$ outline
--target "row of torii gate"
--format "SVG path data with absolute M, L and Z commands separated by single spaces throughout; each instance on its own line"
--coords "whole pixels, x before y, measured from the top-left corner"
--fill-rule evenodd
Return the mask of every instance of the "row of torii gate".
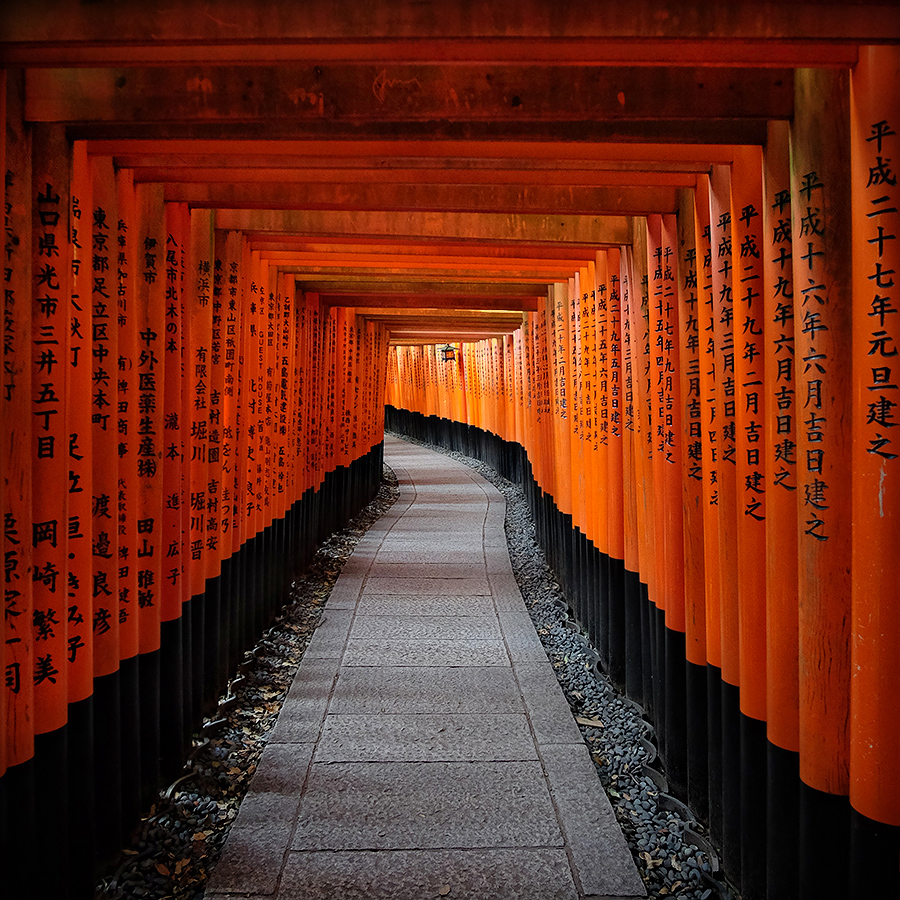
M 87 896 L 95 861 L 110 856 L 156 786 L 180 766 L 193 729 L 319 539 L 371 495 L 379 478 L 385 402 L 394 428 L 486 452 L 528 483 L 546 538 L 615 679 L 653 710 L 671 780 L 708 820 L 744 897 L 865 896 L 896 884 L 900 847 L 900 721 L 891 704 L 900 626 L 892 561 L 896 555 L 898 190 L 900 18 L 895 4 L 729 4 L 729 10 L 648 2 L 586 9 L 533 2 L 510 4 L 320 4 L 310 10 L 230 3 L 158 11 L 131 4 L 38 3 L 2 14 L 5 233 L 2 458 L 5 611 L 0 698 L 3 840 L 24 879 L 53 843 L 61 875 L 47 875 L 47 896 Z

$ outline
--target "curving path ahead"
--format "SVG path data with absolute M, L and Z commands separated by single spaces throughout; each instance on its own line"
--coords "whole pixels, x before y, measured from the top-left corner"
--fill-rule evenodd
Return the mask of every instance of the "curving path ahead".
M 462 900 L 561 900 L 645 897 L 644 890 L 580 734 L 530 620 L 510 568 L 503 527 L 505 501 L 493 487 L 468 468 L 435 452 L 388 437 L 384 451 L 400 482 L 400 499 L 360 542 L 332 592 L 206 892 L 205 900 L 364 900 Z

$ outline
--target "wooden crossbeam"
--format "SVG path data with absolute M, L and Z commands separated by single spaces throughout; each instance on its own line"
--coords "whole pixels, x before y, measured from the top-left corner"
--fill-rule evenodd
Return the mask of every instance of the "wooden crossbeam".
M 561 187 L 541 185 L 517 186 L 489 184 L 474 187 L 466 185 L 349 184 L 342 182 L 296 185 L 265 182 L 256 184 L 211 183 L 165 183 L 164 196 L 167 201 L 186 202 L 195 207 L 249 209 L 361 210 L 398 212 L 419 211 L 469 213 L 479 212 L 566 215 L 642 215 L 657 212 L 674 212 L 677 207 L 677 196 L 675 187 Z
M 192 65 L 183 67 L 31 69 L 26 72 L 25 119 L 37 122 L 76 122 L 169 123 L 175 122 L 264 123 L 268 129 L 314 123 L 429 123 L 437 136 L 444 122 L 535 123 L 668 120 L 676 121 L 688 115 L 699 120 L 789 119 L 793 111 L 793 79 L 791 69 L 707 69 L 692 67 L 417 66 L 399 65 L 386 68 L 370 65 L 203 67 Z
M 811 65 L 832 65 L 835 55 L 845 58 L 854 52 L 848 41 L 880 42 L 900 39 L 896 4 L 888 0 L 853 3 L 816 2 L 790 3 L 731 0 L 727 3 L 681 0 L 663 11 L 653 0 L 595 0 L 591 4 L 572 0 L 493 0 L 489 3 L 444 2 L 437 4 L 400 0 L 385 4 L 322 0 L 315 4 L 288 4 L 274 0 L 218 0 L 214 7 L 188 2 L 172 5 L 147 4 L 139 0 L 89 4 L 74 0 L 33 0 L 26 4 L 5 4 L 0 20 L 4 57 L 17 64 L 89 63 L 114 59 L 130 64 L 164 65 L 201 59 L 226 64 L 254 64 L 261 60 L 391 64 L 417 62 L 492 64 L 500 62 L 670 65 L 685 60 L 713 65 L 765 65 L 784 57 Z
M 398 136 L 387 139 L 356 139 L 352 141 L 333 141 L 317 139 L 225 139 L 212 137 L 203 141 L 181 137 L 103 140 L 90 139 L 86 147 L 89 154 L 130 158 L 131 166 L 153 155 L 178 159 L 186 164 L 203 165 L 202 160 L 256 158 L 260 165 L 288 165 L 287 160 L 295 160 L 299 166 L 316 159 L 334 165 L 343 160 L 345 165 L 413 165 L 438 165 L 450 160 L 461 166 L 498 163 L 558 167 L 629 161 L 642 168 L 647 163 L 701 164 L 704 170 L 713 163 L 728 164 L 733 160 L 733 149 L 727 145 L 702 143 L 698 141 L 680 142 L 670 139 L 660 142 L 633 142 L 625 146 L 618 142 L 594 142 L 585 144 L 563 139 L 558 133 L 550 140 L 526 139 L 500 142 L 494 141 L 436 139 L 427 141 L 405 140 Z

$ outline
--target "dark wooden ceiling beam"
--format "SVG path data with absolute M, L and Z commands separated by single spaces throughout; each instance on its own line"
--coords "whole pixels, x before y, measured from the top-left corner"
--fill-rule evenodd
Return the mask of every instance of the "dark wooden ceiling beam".
M 679 142 L 672 139 L 654 142 L 615 143 L 609 142 L 576 143 L 557 133 L 550 141 L 531 138 L 504 141 L 446 140 L 437 138 L 427 141 L 392 138 L 346 141 L 333 141 L 310 138 L 274 140 L 270 138 L 234 140 L 215 136 L 205 140 L 186 139 L 182 137 L 103 140 L 89 139 L 86 148 L 89 154 L 119 157 L 122 153 L 139 160 L 153 154 L 164 154 L 185 165 L 203 165 L 202 159 L 255 157 L 260 165 L 279 165 L 278 159 L 295 160 L 302 166 L 307 158 L 318 158 L 350 167 L 368 165 L 368 159 L 377 158 L 401 165 L 439 165 L 448 160 L 459 166 L 498 165 L 565 167 L 627 163 L 642 167 L 646 164 L 698 165 L 727 164 L 733 162 L 733 147 L 721 144 L 704 144 L 697 141 Z
M 338 210 L 351 211 L 424 211 L 458 213 L 504 213 L 565 215 L 638 215 L 673 212 L 677 209 L 676 189 L 672 187 L 604 187 L 477 185 L 348 184 L 341 182 L 313 184 L 277 184 L 267 182 L 250 184 L 216 183 L 165 183 L 164 196 L 167 201 L 186 202 L 192 206 L 205 208 Z
M 259 250 L 265 255 L 277 252 L 304 253 L 320 259 L 339 254 L 351 259 L 366 256 L 372 259 L 385 259 L 398 255 L 414 258 L 427 258 L 480 260 L 497 262 L 503 260 L 523 260 L 527 261 L 566 260 L 573 268 L 595 259 L 596 246 L 575 247 L 554 245 L 505 245 L 480 242 L 476 245 L 448 237 L 442 241 L 416 242 L 394 238 L 343 237 L 330 240 L 320 240 L 299 235 L 292 236 L 276 234 L 251 233 L 246 236 L 250 250 Z
M 361 294 L 345 293 L 331 294 L 327 290 L 319 292 L 320 301 L 326 306 L 418 309 L 427 304 L 429 308 L 452 310 L 477 310 L 492 309 L 517 312 L 536 311 L 546 297 L 546 285 L 542 285 L 543 289 L 530 295 L 505 295 L 499 298 L 493 295 L 473 295 L 465 296 L 432 292 L 425 296 L 418 294 L 367 293 Z
M 538 296 L 547 296 L 547 280 L 523 283 L 518 282 L 470 281 L 393 280 L 387 283 L 367 282 L 315 278 L 317 279 L 296 279 L 298 289 L 334 298 L 343 297 L 354 297 L 365 298 L 365 305 L 376 305 L 376 298 L 393 298 L 392 305 L 406 306 L 410 299 L 426 296 L 442 297 L 477 304 L 465 308 L 502 309 L 519 308 L 508 305 L 517 300 L 531 300 Z
M 116 153 L 111 155 L 115 167 L 133 169 L 137 177 L 142 170 L 191 171 L 202 177 L 219 178 L 225 172 L 260 169 L 287 172 L 291 178 L 299 170 L 309 180 L 357 180 L 372 172 L 397 179 L 416 180 L 442 178 L 460 180 L 467 178 L 501 178 L 526 180 L 551 177 L 599 179 L 611 174 L 638 173 L 694 174 L 708 172 L 712 164 L 721 160 L 711 159 L 698 147 L 690 158 L 670 160 L 661 152 L 644 159 L 634 156 L 630 146 L 624 156 L 622 144 L 617 144 L 618 159 L 479 158 L 467 155 L 439 157 L 371 157 L 339 156 L 345 147 L 335 145 L 332 157 L 280 154 L 243 154 L 239 152 L 224 154 L 209 154 L 200 149 L 190 153 L 183 150 L 177 153 Z M 463 155 L 469 151 L 465 144 L 458 148 Z
M 717 120 L 790 118 L 793 111 L 793 78 L 791 69 L 712 69 L 676 67 L 567 67 L 542 66 L 494 67 L 430 66 L 287 66 L 219 67 L 190 65 L 184 67 L 31 69 L 26 72 L 25 117 L 33 122 L 118 122 L 122 123 L 265 122 L 270 128 L 282 123 L 431 123 L 442 122 L 536 123 L 699 119 Z
M 464 121 L 442 120 L 427 121 L 391 120 L 360 122 L 324 119 L 264 121 L 122 122 L 71 122 L 67 128 L 68 139 L 115 142 L 151 138 L 169 140 L 285 141 L 303 139 L 367 143 L 395 138 L 399 141 L 424 145 L 437 140 L 487 142 L 557 142 L 563 134 L 571 142 L 594 142 L 704 144 L 765 144 L 767 119 L 758 118 L 706 119 L 697 107 L 688 118 L 662 119 L 573 119 L 565 122 L 522 119 L 500 121 L 480 120 Z
M 430 184 L 467 185 L 475 189 L 480 185 L 535 185 L 568 187 L 639 186 L 694 187 L 696 173 L 681 172 L 629 171 L 602 170 L 578 171 L 530 170 L 526 171 L 419 169 L 399 169 L 347 170 L 262 168 L 242 169 L 237 168 L 155 167 L 139 167 L 132 170 L 135 183 L 232 183 L 253 184 L 271 182 L 282 184 L 320 184 L 324 183 L 363 184 L 367 183 L 425 185 Z
M 775 0 L 734 0 L 716 4 L 705 0 L 591 0 L 472 0 L 468 2 L 395 0 L 390 3 L 361 3 L 356 0 L 319 0 L 315 4 L 260 0 L 217 0 L 214 6 L 206 3 L 151 4 L 141 0 L 85 3 L 81 0 L 30 0 L 26 3 L 5 3 L 0 16 L 3 56 L 12 61 L 46 65 L 58 60 L 85 63 L 97 58 L 169 64 L 201 58 L 230 64 L 268 59 L 389 63 L 517 61 L 523 63 L 564 61 L 621 64 L 631 60 L 667 66 L 678 60 L 733 64 L 736 59 L 759 65 L 788 51 L 795 60 L 805 48 L 810 65 L 823 64 L 849 42 L 898 40 L 900 33 L 896 3 L 891 0 L 845 3 L 823 0 L 788 3 Z
M 438 246 L 450 239 L 456 243 L 476 246 L 485 241 L 495 244 L 560 247 L 564 246 L 595 247 L 631 244 L 631 226 L 628 216 L 612 215 L 569 216 L 557 214 L 514 214 L 493 212 L 436 214 L 426 211 L 395 212 L 292 209 L 222 209 L 216 211 L 216 227 L 247 232 L 257 237 L 260 233 L 271 233 L 278 236 L 301 235 L 307 238 L 412 240 L 427 246 Z

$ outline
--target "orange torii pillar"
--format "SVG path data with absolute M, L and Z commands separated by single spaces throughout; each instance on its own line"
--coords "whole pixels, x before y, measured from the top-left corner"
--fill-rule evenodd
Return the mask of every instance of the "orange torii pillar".
M 670 785 L 683 796 L 687 785 L 686 680 L 685 659 L 685 566 L 682 456 L 684 452 L 680 372 L 682 368 L 679 335 L 678 284 L 678 244 L 675 216 L 659 216 L 659 259 L 650 269 L 651 296 L 650 300 L 651 352 L 655 375 L 654 389 L 658 410 L 654 441 L 656 453 L 654 460 L 656 492 L 659 499 L 657 510 L 657 534 L 662 537 L 662 569 L 659 589 L 664 598 L 665 618 L 660 624 L 664 643 L 662 664 L 665 683 L 666 763 Z
M 606 644 L 609 671 L 619 673 L 619 681 L 629 696 L 638 699 L 642 696 L 642 685 L 639 629 L 627 630 L 629 594 L 625 581 L 638 578 L 634 569 L 629 576 L 626 552 L 624 459 L 626 438 L 632 428 L 630 405 L 626 408 L 626 378 L 626 343 L 630 297 L 627 288 L 627 279 L 622 276 L 620 248 L 611 248 L 606 253 L 606 281 L 598 285 L 598 292 L 605 287 L 607 296 L 605 313 L 606 331 L 604 344 L 602 332 L 598 332 L 598 363 L 608 380 L 605 390 L 600 391 L 601 417 L 606 410 L 608 423 L 607 468 L 601 475 L 607 480 L 608 600 L 608 638 Z M 601 418 L 601 437 L 605 419 Z
M 713 262 L 712 227 L 710 216 L 710 180 L 708 175 L 699 175 L 694 194 L 694 207 L 698 292 L 698 326 L 700 334 L 699 357 L 700 361 L 702 485 L 703 555 L 706 631 L 707 724 L 706 733 L 707 806 L 711 832 L 721 833 L 721 678 L 722 656 L 721 633 L 721 569 L 719 549 L 720 539 L 719 521 L 721 514 L 719 505 L 720 489 L 719 475 L 722 462 L 718 435 L 722 408 L 720 378 L 717 366 L 716 313 L 712 275 Z M 697 754 L 703 753 L 703 747 L 697 746 Z
M 797 368 L 794 343 L 794 301 L 792 256 L 789 123 L 773 122 L 769 126 L 765 158 L 764 248 L 765 370 L 766 561 L 767 679 L 767 876 L 769 884 L 782 884 L 797 891 L 797 870 L 799 797 L 798 629 L 797 600 L 798 568 L 797 441 L 798 404 L 796 394 Z
M 900 193 L 896 180 L 900 165 L 900 48 L 861 47 L 859 61 L 851 76 L 851 152 L 853 255 L 853 377 L 852 466 L 853 474 L 852 625 L 850 705 L 851 884 L 858 895 L 878 896 L 883 878 L 899 892 L 897 869 L 900 840 L 900 717 L 896 713 L 897 660 L 900 653 L 900 610 L 896 595 L 896 565 L 900 543 L 900 444 L 893 430 L 900 422 Z
M 799 658 L 800 838 L 800 897 L 846 896 L 849 837 L 849 755 L 851 611 L 851 444 L 849 439 L 852 345 L 850 187 L 846 177 L 849 160 L 849 72 L 799 69 L 795 74 L 795 115 L 791 131 L 792 244 L 797 421 Z
M 635 611 L 640 622 L 640 631 L 644 706 L 658 719 L 662 733 L 665 729 L 664 685 L 653 677 L 662 656 L 659 623 L 662 618 L 658 581 L 659 573 L 655 529 L 656 502 L 653 466 L 653 430 L 655 426 L 655 406 L 652 398 L 649 317 L 649 297 L 647 255 L 647 224 L 645 218 L 634 218 L 633 223 L 633 241 L 626 254 L 631 272 L 632 300 L 630 309 L 633 362 L 633 383 L 635 434 L 633 449 L 633 486 L 636 523 L 637 553 L 639 561 L 639 602 Z
M 721 842 L 725 865 L 739 880 L 741 857 L 740 815 L 740 728 L 739 709 L 740 655 L 737 565 L 736 428 L 737 397 L 735 363 L 733 279 L 734 257 L 730 169 L 726 166 L 713 166 L 710 185 L 710 212 L 716 373 L 721 415 L 709 431 L 718 448 L 718 503 L 721 666 L 719 728 L 710 719 L 711 814 L 717 785 L 722 814 L 718 832 L 712 832 Z M 711 701 L 715 703 L 715 692 L 711 692 Z
M 68 485 L 70 434 L 67 423 L 68 369 L 71 364 L 71 324 L 74 311 L 71 295 L 71 265 L 68 235 L 71 162 L 69 147 L 61 127 L 39 125 L 32 128 L 31 241 L 31 393 L 27 418 L 31 422 L 30 465 L 32 504 L 31 516 L 16 527 L 21 540 L 31 543 L 32 573 L 22 572 L 32 580 L 32 605 L 26 618 L 18 616 L 15 639 L 21 639 L 30 650 L 16 676 L 31 683 L 34 695 L 32 718 L 36 752 L 52 760 L 45 777 L 34 783 L 35 806 L 48 830 L 46 846 L 58 846 L 59 888 L 62 894 L 68 877 L 66 810 L 70 800 L 65 726 L 68 719 L 68 632 L 66 595 L 71 562 L 90 554 L 90 523 L 69 517 L 68 493 L 48 490 L 47 485 Z M 89 360 L 79 359 L 79 366 L 90 367 Z
M 597 598 L 594 604 L 592 632 L 604 665 L 608 668 L 609 648 L 609 615 L 611 572 L 612 565 L 609 532 L 609 520 L 613 492 L 618 491 L 621 497 L 621 486 L 612 484 L 608 475 L 611 449 L 610 390 L 610 309 L 609 258 L 606 251 L 597 251 L 593 269 L 594 281 L 585 287 L 592 289 L 588 315 L 583 314 L 583 323 L 587 330 L 587 337 L 584 348 L 585 386 L 589 419 L 587 428 L 592 481 L 596 495 L 593 506 L 593 542 L 598 551 Z M 621 574 L 620 570 L 618 590 L 621 598 Z
M 190 671 L 185 671 L 185 649 L 189 647 L 190 632 L 186 625 L 191 597 L 187 573 L 188 548 L 183 540 L 189 526 L 190 506 L 187 479 L 183 478 L 186 443 L 190 430 L 181 412 L 183 384 L 181 360 L 186 328 L 184 297 L 186 253 L 190 238 L 190 222 L 187 204 L 166 203 L 164 207 L 164 248 L 151 250 L 159 255 L 158 266 L 164 287 L 165 329 L 163 392 L 162 459 L 163 501 L 159 540 L 162 572 L 163 600 L 160 612 L 162 641 L 161 675 L 162 679 L 161 718 L 170 723 L 161 750 L 162 763 L 165 770 L 182 758 L 190 740 Z M 130 341 L 135 357 L 138 337 L 136 330 Z
M 642 649 L 643 631 L 641 625 L 641 564 L 638 534 L 638 495 L 640 491 L 639 470 L 636 463 L 638 432 L 637 380 L 640 372 L 637 320 L 640 308 L 640 288 L 634 284 L 631 247 L 622 246 L 619 261 L 622 383 L 622 425 L 623 549 L 624 571 L 621 614 L 619 616 L 611 586 L 610 609 L 610 677 L 621 690 L 628 684 L 628 695 L 640 703 L 647 702 L 649 693 L 646 689 L 649 661 Z M 617 633 L 623 636 L 622 641 L 615 641 Z
M 737 587 L 740 702 L 739 722 L 740 756 L 740 811 L 742 891 L 749 900 L 765 896 L 766 846 L 765 836 L 766 810 L 765 796 L 758 786 L 766 780 L 766 600 L 765 542 L 766 490 L 764 429 L 765 419 L 765 394 L 764 369 L 767 325 L 764 316 L 762 151 L 756 147 L 735 147 L 732 171 L 731 207 L 733 278 L 733 311 L 735 400 Z
M 138 219 L 135 276 L 137 287 L 137 351 L 133 363 L 137 381 L 137 431 L 131 439 L 136 447 L 137 500 L 133 555 L 129 564 L 135 568 L 136 592 L 127 605 L 128 620 L 122 627 L 123 652 L 126 640 L 132 636 L 140 674 L 138 688 L 140 718 L 139 729 L 142 790 L 145 799 L 154 789 L 160 778 L 160 637 L 160 617 L 162 582 L 162 536 L 164 469 L 163 462 L 165 398 L 165 287 L 163 277 L 165 234 L 165 214 L 161 187 L 140 185 L 137 196 Z M 131 632 L 127 630 L 132 621 L 136 627 Z M 120 604 L 120 621 L 125 604 Z
M 702 818 L 708 817 L 706 626 L 706 591 L 704 555 L 703 395 L 701 388 L 701 296 L 698 269 L 704 262 L 698 258 L 695 225 L 694 191 L 681 191 L 677 223 L 677 245 L 680 249 L 677 298 L 678 306 L 677 337 L 681 362 L 679 368 L 682 448 L 681 469 L 681 491 L 684 551 L 683 562 L 685 619 L 685 726 L 687 735 L 686 794 L 692 806 Z
M 93 705 L 94 681 L 94 648 L 91 640 L 92 570 L 98 562 L 92 524 L 97 470 L 93 434 L 101 421 L 106 431 L 103 450 L 112 478 L 106 481 L 110 499 L 105 530 L 112 537 L 111 548 L 116 544 L 115 419 L 117 368 L 115 322 L 117 309 L 116 280 L 112 266 L 105 272 L 96 271 L 91 236 L 91 165 L 84 142 L 73 145 L 69 244 L 73 317 L 69 339 L 70 364 L 67 368 L 66 428 L 70 443 L 67 456 L 68 482 L 68 521 L 82 523 L 82 532 L 91 543 L 70 546 L 68 557 L 66 620 L 67 631 L 69 763 L 74 779 L 70 779 L 69 802 L 73 807 L 93 800 L 98 756 L 91 727 L 82 727 L 80 711 Z M 74 884 L 90 882 L 90 862 L 95 844 L 92 829 L 70 829 L 69 875 Z M 107 295 L 99 307 L 93 303 L 94 278 L 101 278 Z M 108 547 L 110 584 L 115 585 L 117 559 Z M 60 261 L 63 253 L 47 257 Z M 98 330 L 96 324 L 105 320 L 106 326 Z M 116 251 L 112 245 L 106 255 Z

